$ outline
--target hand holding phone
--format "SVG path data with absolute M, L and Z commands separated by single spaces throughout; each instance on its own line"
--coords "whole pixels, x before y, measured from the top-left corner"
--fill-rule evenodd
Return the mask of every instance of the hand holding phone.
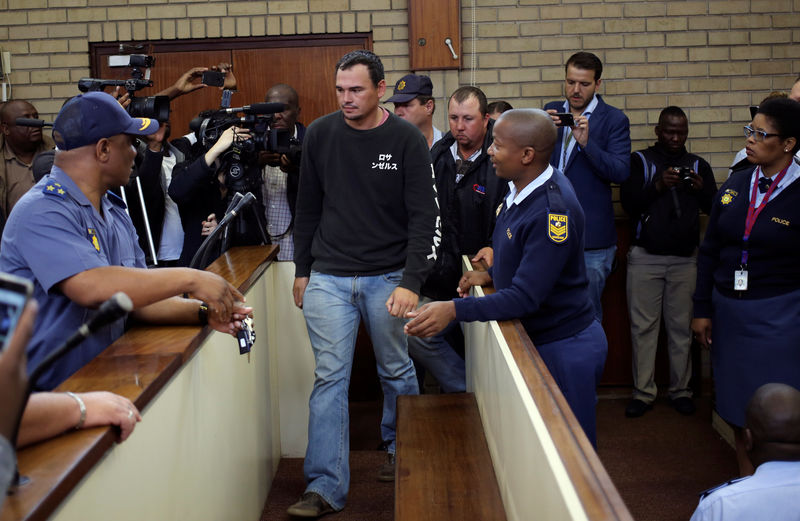
M 573 114 L 569 113 L 554 113 L 550 116 L 558 117 L 560 121 L 555 125 L 560 126 L 574 127 L 575 125 Z
M 225 73 L 211 70 L 207 70 L 202 73 L 202 78 L 201 82 L 207 86 L 211 86 L 222 87 L 225 81 Z
M 4 273 L 0 273 L 0 350 L 4 350 L 16 327 L 18 321 L 27 302 L 31 297 L 33 290 L 33 286 L 31 282 L 25 279 Z

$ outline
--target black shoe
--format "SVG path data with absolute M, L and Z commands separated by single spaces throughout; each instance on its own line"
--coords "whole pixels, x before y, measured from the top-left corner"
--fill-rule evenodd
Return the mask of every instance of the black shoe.
M 387 453 L 386 463 L 382 464 L 378 471 L 377 476 L 378 481 L 385 482 L 390 482 L 395 481 L 395 453 Z
M 693 402 L 692 398 L 685 396 L 671 400 L 671 404 L 676 411 L 683 415 L 692 415 L 696 412 L 696 408 Z
M 305 492 L 299 500 L 287 509 L 287 513 L 291 516 L 307 518 L 316 518 L 335 511 L 319 494 L 312 492 Z
M 625 411 L 625 416 L 629 418 L 633 418 L 640 417 L 646 413 L 647 411 L 652 409 L 652 404 L 645 403 L 644 401 L 637 399 L 632 399 L 627 405 Z

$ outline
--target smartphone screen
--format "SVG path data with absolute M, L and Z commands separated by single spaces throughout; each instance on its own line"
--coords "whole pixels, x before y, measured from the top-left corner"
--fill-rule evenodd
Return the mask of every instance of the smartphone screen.
M 4 350 L 15 328 L 26 303 L 32 293 L 32 286 L 29 281 L 15 277 L 6 274 L 0 273 L 0 348 Z

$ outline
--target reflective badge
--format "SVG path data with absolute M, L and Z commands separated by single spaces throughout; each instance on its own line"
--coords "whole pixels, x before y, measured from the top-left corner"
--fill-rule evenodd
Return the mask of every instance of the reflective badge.
M 402 80 L 397 84 L 397 90 L 401 91 L 405 89 L 406 85 L 406 81 Z
M 87 229 L 89 236 L 90 240 L 97 252 L 100 252 L 100 245 L 94 229 L 90 228 Z
M 48 180 L 43 189 L 42 192 L 46 194 L 55 196 L 65 200 L 66 197 L 66 191 L 60 183 L 56 182 L 52 179 Z
M 726 189 L 720 199 L 720 203 L 723 205 L 729 205 L 735 199 L 738 194 L 738 192 L 734 190 L 730 189 Z
M 554 243 L 563 243 L 568 237 L 568 216 L 566 215 L 548 213 L 548 236 Z

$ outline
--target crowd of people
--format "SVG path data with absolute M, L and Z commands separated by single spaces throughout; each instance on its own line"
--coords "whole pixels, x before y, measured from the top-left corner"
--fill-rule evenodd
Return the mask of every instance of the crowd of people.
M 289 84 L 269 87 L 264 101 L 284 104 L 269 124 L 302 145 L 302 156 L 264 150 L 246 168 L 259 182 L 255 211 L 258 233 L 246 228 L 234 237 L 235 244 L 279 243 L 279 260 L 295 262 L 294 302 L 304 315 L 315 361 L 304 473 L 307 489 L 288 512 L 295 517 L 316 517 L 345 508 L 349 485 L 348 389 L 359 322 L 363 320 L 371 338 L 384 399 L 381 433 L 387 461 L 377 471 L 378 480 L 394 480 L 396 396 L 419 393 L 427 373 L 443 392 L 464 392 L 466 384 L 461 321 L 520 319 L 591 443 L 596 444 L 595 403 L 609 345 L 602 327 L 602 293 L 618 253 L 611 184 L 621 184 L 621 204 L 630 218 L 632 243 L 627 255 L 627 300 L 631 326 L 633 393 L 624 415 L 636 419 L 652 408 L 657 395 L 654 373 L 659 327 L 665 323 L 670 364 L 669 401 L 679 414 L 695 413 L 690 385 L 692 340 L 711 348 L 717 412 L 734 427 L 740 471 L 764 487 L 766 469 L 799 486 L 775 460 L 799 461 L 797 415 L 800 383 L 798 242 L 793 194 L 800 189 L 800 77 L 790 94 L 763 100 L 744 131 L 746 146 L 719 190 L 709 163 L 686 150 L 690 120 L 681 108 L 669 105 L 660 112 L 653 146 L 632 153 L 628 117 L 601 97 L 603 64 L 595 54 L 577 51 L 565 63 L 564 97 L 539 108 L 516 108 L 504 101 L 489 102 L 479 87 L 461 86 L 448 96 L 446 133 L 432 125 L 436 104 L 431 78 L 411 73 L 398 80 L 389 99 L 381 59 L 370 51 L 352 51 L 336 64 L 334 85 L 339 109 L 303 127 L 299 95 Z M 196 133 L 170 140 L 171 123 L 131 117 L 111 94 L 87 93 L 68 100 L 54 122 L 53 141 L 37 129 L 15 124 L 17 117 L 38 117 L 32 104 L 18 99 L 0 107 L 0 216 L 5 226 L 0 247 L 0 270 L 32 280 L 39 311 L 28 310 L 0 366 L 7 371 L 26 363 L 18 344 L 27 344 L 27 361 L 35 367 L 65 330 L 70 331 L 115 291 L 125 291 L 134 301 L 134 321 L 207 324 L 234 335 L 250 310 L 234 287 L 196 263 L 196 254 L 232 203 L 230 149 L 252 137 L 253 129 L 229 125 L 211 145 Z M 17 442 L 29 443 L 67 430 L 101 424 L 119 425 L 123 440 L 142 417 L 131 402 L 109 393 L 39 393 L 31 395 Z M 91 337 L 35 384 L 44 391 L 54 388 L 121 335 L 126 324 L 121 320 Z M 162 93 L 173 98 L 200 89 L 201 66 L 186 72 Z M 702 500 L 696 519 L 710 519 L 730 495 L 721 488 Z M 56 146 L 52 166 L 40 181 L 33 177 L 34 158 Z M 469 297 L 471 286 L 491 284 L 497 292 L 484 298 Z M 213 67 L 225 74 L 225 90 L 236 86 L 230 63 Z M 462 274 L 463 254 L 488 268 Z M 62 410 L 63 425 L 43 425 L 52 410 Z M 710 215 L 702 242 L 700 213 Z

